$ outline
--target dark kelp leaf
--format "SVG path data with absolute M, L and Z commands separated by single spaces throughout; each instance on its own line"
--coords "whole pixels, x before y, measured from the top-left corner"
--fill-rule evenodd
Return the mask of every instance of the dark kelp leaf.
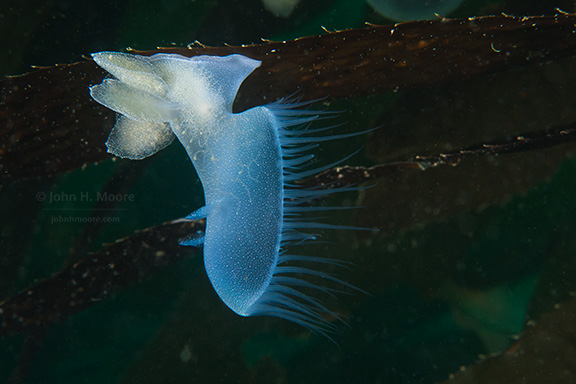
M 3 79 L 0 91 L 0 134 L 3 139 L 0 145 L 0 169 L 2 184 L 19 179 L 52 175 L 80 167 L 85 164 L 99 161 L 111 157 L 103 144 L 115 120 L 114 113 L 103 108 L 95 108 L 89 96 L 87 86 L 96 82 L 92 79 L 104 76 L 103 72 L 92 63 L 85 62 L 40 69 L 27 75 Z
M 144 230 L 106 246 L 101 250 L 63 269 L 55 275 L 40 282 L 28 289 L 0 303 L 0 336 L 43 326 L 62 320 L 104 299 L 119 288 L 141 281 L 163 268 L 185 257 L 189 257 L 195 253 L 196 248 L 178 246 L 178 240 L 203 229 L 205 221 L 177 221 Z
M 327 98 L 332 99 L 374 94 L 405 88 L 440 83 L 570 56 L 576 54 L 576 42 L 573 38 L 575 15 L 562 14 L 557 16 L 525 17 L 495 16 L 466 19 L 449 19 L 401 23 L 393 26 L 372 26 L 367 28 L 341 31 L 284 42 L 268 42 L 259 45 L 216 47 L 193 46 L 188 48 L 169 48 L 135 53 L 146 54 L 165 52 L 187 55 L 223 55 L 238 53 L 262 60 L 262 66 L 249 77 L 240 89 L 235 108 L 239 110 L 276 100 L 299 91 L 307 99 Z M 0 184 L 24 178 L 53 175 L 110 157 L 103 144 L 114 122 L 114 113 L 92 101 L 88 93 L 88 86 L 100 82 L 105 75 L 92 61 L 40 69 L 26 75 L 4 79 L 0 93 L 0 135 L 5 138 L 0 145 Z
M 496 156 L 548 148 L 558 145 L 576 141 L 576 123 L 553 128 L 543 132 L 533 132 L 522 134 L 508 140 L 495 142 L 478 144 L 470 147 L 460 149 L 456 151 L 427 156 L 415 156 L 411 161 L 382 164 L 366 167 L 341 166 L 332 168 L 303 181 L 302 185 L 306 187 L 316 187 L 320 186 L 326 189 L 341 187 L 366 181 L 375 180 L 403 170 L 423 170 L 444 165 L 456 166 L 463 160 L 470 157 L 485 156 Z
M 533 326 L 529 326 L 521 337 L 504 354 L 488 358 L 475 366 L 467 367 L 456 373 L 448 380 L 442 383 L 449 384 L 471 383 L 484 384 L 508 384 L 573 383 L 576 372 L 576 329 L 574 325 L 576 321 L 576 300 L 573 299 L 567 303 L 560 305 L 558 309 L 545 315 Z

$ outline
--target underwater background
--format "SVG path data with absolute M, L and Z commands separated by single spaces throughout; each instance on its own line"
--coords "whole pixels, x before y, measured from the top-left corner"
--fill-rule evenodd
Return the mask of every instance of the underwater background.
M 573 300 L 576 290 L 576 144 L 563 143 L 546 148 L 466 158 L 454 165 L 396 171 L 365 184 L 371 188 L 335 195 L 316 204 L 359 207 L 326 215 L 324 222 L 378 228 L 380 232 L 322 231 L 320 242 L 299 247 L 301 253 L 351 262 L 338 277 L 368 293 L 349 291 L 328 304 L 348 318 L 333 342 L 287 321 L 267 317 L 241 318 L 221 303 L 206 277 L 200 252 L 195 252 L 133 284 L 105 295 L 104 299 L 70 317 L 20 333 L 3 334 L 0 344 L 0 382 L 14 383 L 439 383 L 475 365 L 477 374 L 467 382 L 572 382 L 576 369 L 576 344 L 571 333 L 556 333 L 564 322 L 551 319 L 559 309 L 566 309 L 566 319 L 576 319 Z M 136 162 L 114 158 L 54 176 L 28 178 L 2 184 L 0 191 L 0 301 L 15 295 L 110 244 L 143 229 L 181 218 L 203 205 L 202 188 L 183 149 L 176 143 L 150 158 Z M 0 5 L 1 73 L 12 76 L 32 71 L 31 67 L 78 62 L 93 52 L 189 45 L 196 40 L 208 46 L 259 44 L 264 40 L 282 41 L 374 24 L 393 24 L 362 0 L 302 0 L 288 17 L 276 17 L 258 0 L 118 1 L 31 1 Z M 380 128 L 353 138 L 320 145 L 317 165 L 331 163 L 361 148 L 346 164 L 358 166 L 393 163 L 506 139 L 576 122 L 576 57 L 568 57 L 463 79 L 362 96 L 323 100 L 321 108 L 339 112 L 337 117 L 325 125 L 342 124 L 331 132 L 346 133 Z M 509 0 L 465 0 L 449 17 L 460 18 L 488 15 L 551 15 L 576 11 L 573 1 Z M 551 353 L 533 361 L 498 368 L 498 357 L 513 354 L 520 336 L 539 324 L 549 324 L 534 344 Z M 96 204 L 101 195 L 116 195 L 114 205 L 106 209 Z M 29 107 L 23 99 L 18 113 L 25 118 Z

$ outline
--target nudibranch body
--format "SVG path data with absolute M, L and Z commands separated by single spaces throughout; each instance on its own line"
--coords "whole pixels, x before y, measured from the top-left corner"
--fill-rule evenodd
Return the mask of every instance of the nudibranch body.
M 317 170 L 302 171 L 298 168 L 314 156 L 307 153 L 318 139 L 305 136 L 312 131 L 298 128 L 316 117 L 314 112 L 296 109 L 302 104 L 275 103 L 250 109 L 236 114 L 232 112 L 232 105 L 239 86 L 261 62 L 236 54 L 224 57 L 210 56 L 197 56 L 190 58 L 173 54 L 157 54 L 150 57 L 111 52 L 93 54 L 94 61 L 113 76 L 90 88 L 91 95 L 96 101 L 118 113 L 117 121 L 106 144 L 110 153 L 120 157 L 140 159 L 151 155 L 168 145 L 176 136 L 187 152 L 203 184 L 206 205 L 187 217 L 193 219 L 207 217 L 205 237 L 183 241 L 184 245 L 203 245 L 206 271 L 215 290 L 227 306 L 242 316 L 271 315 L 290 320 L 323 333 L 332 327 L 323 318 L 336 315 L 317 300 L 301 292 L 299 288 L 311 288 L 330 293 L 331 289 L 320 286 L 295 276 L 295 274 L 308 274 L 335 280 L 331 275 L 296 265 L 299 261 L 332 262 L 324 259 L 286 254 L 286 247 L 292 243 L 311 239 L 311 235 L 300 232 L 298 228 L 317 228 L 325 225 L 303 221 L 299 217 L 301 213 L 315 208 L 301 207 L 302 203 L 327 192 L 299 188 L 293 184 L 294 180 L 314 174 Z

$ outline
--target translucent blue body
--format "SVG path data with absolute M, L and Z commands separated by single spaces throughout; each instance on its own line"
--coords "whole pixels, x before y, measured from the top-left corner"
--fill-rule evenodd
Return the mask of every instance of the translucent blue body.
M 183 241 L 184 245 L 203 245 L 206 271 L 215 290 L 226 305 L 241 316 L 268 315 L 281 317 L 322 332 L 332 329 L 325 317 L 338 318 L 336 314 L 326 308 L 317 300 L 300 292 L 299 287 L 311 288 L 331 294 L 332 290 L 299 278 L 303 274 L 339 281 L 330 275 L 296 265 L 301 262 L 337 263 L 328 259 L 291 255 L 286 252 L 287 246 L 314 238 L 308 234 L 300 232 L 298 228 L 319 228 L 332 226 L 300 220 L 301 213 L 312 210 L 326 210 L 300 206 L 327 191 L 299 189 L 293 182 L 319 170 L 303 171 L 299 168 L 314 156 L 305 153 L 316 146 L 315 142 L 330 139 L 305 136 L 312 131 L 299 127 L 315 118 L 315 112 L 294 109 L 302 104 L 285 104 L 280 102 L 258 107 L 236 114 L 232 113 L 232 105 L 240 84 L 261 62 L 239 55 L 220 57 L 199 56 L 190 58 L 172 54 L 160 54 L 148 57 L 111 52 L 93 54 L 94 60 L 115 77 L 90 88 L 92 98 L 119 113 L 117 122 L 107 141 L 108 151 L 120 157 L 139 159 L 150 155 L 165 147 L 176 137 L 186 150 L 202 182 L 206 205 L 187 217 L 191 219 L 207 217 L 205 238 Z M 346 189 L 333 189 L 329 193 Z
M 283 196 L 281 158 L 279 140 L 268 109 L 259 107 L 233 117 L 221 116 L 222 130 L 208 138 L 199 145 L 197 138 L 190 138 L 190 127 L 184 124 L 174 129 L 178 138 L 184 143 L 187 151 L 202 181 L 207 207 L 207 222 L 204 243 L 204 260 L 207 273 L 214 287 L 224 302 L 239 315 L 251 315 L 251 305 L 263 294 L 270 282 L 279 252 L 282 227 L 282 208 Z

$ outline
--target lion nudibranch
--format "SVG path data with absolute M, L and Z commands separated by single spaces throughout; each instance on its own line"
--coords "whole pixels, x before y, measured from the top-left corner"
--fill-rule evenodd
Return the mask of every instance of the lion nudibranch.
M 311 275 L 348 285 L 329 274 L 297 265 L 301 262 L 338 263 L 329 259 L 288 254 L 286 248 L 291 244 L 313 239 L 312 235 L 301 232 L 301 228 L 333 228 L 337 226 L 305 221 L 300 214 L 309 211 L 327 210 L 322 207 L 301 206 L 318 196 L 354 188 L 325 190 L 300 188 L 293 182 L 322 170 L 302 170 L 302 166 L 314 157 L 308 153 L 318 142 L 352 135 L 313 137 L 307 136 L 315 131 L 303 127 L 323 112 L 296 109 L 306 104 L 281 101 L 236 113 L 232 113 L 232 105 L 238 89 L 246 77 L 260 65 L 259 61 L 240 55 L 186 57 L 174 54 L 143 56 L 111 52 L 93 53 L 94 61 L 113 76 L 90 88 L 91 96 L 99 103 L 117 112 L 118 118 L 106 144 L 111 154 L 128 159 L 142 159 L 164 148 L 176 137 L 185 148 L 201 180 L 204 189 L 205 206 L 187 217 L 191 219 L 206 218 L 206 229 L 204 237 L 181 242 L 185 245 L 203 245 L 206 271 L 218 295 L 235 312 L 243 316 L 270 315 L 287 319 L 322 333 L 333 330 L 334 326 L 326 318 L 338 318 L 337 314 L 300 290 L 316 290 L 330 294 L 334 290 L 303 279 L 301 275 Z

